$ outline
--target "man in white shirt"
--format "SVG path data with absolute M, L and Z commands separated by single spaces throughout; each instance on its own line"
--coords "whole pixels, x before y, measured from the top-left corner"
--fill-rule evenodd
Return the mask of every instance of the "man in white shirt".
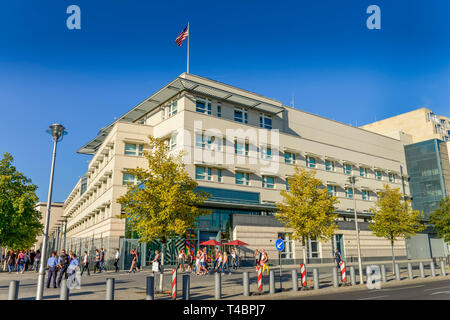
M 88 267 L 89 265 L 89 260 L 88 256 L 87 251 L 84 251 L 84 255 L 83 260 L 81 266 L 81 277 L 85 269 L 86 271 L 87 269 L 88 276 L 90 276 L 90 272 Z
M 114 264 L 115 268 L 115 272 L 118 272 L 119 270 L 118 262 L 120 257 L 119 249 L 118 248 L 116 249 L 115 260 Z

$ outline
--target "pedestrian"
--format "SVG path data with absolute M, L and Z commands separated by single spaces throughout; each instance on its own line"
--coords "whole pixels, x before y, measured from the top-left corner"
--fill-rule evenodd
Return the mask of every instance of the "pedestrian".
M 267 253 L 263 250 L 265 249 L 261 249 L 261 261 L 260 259 L 262 269 L 262 273 L 264 273 L 264 270 L 267 270 L 267 273 L 269 273 L 269 269 L 268 262 L 269 259 Z
M 8 271 L 10 274 L 14 269 L 14 268 L 16 260 L 16 255 L 13 250 L 11 250 L 7 261 Z
M 25 257 L 25 253 L 24 255 L 23 250 L 20 250 L 16 260 L 16 273 L 18 274 L 20 269 L 20 271 L 22 275 L 24 271 Z
M 119 262 L 120 257 L 119 248 L 116 248 L 115 259 L 114 264 L 115 268 L 115 272 L 118 272 L 119 270 L 118 262 Z
M 228 270 L 228 274 L 231 275 L 231 271 L 229 267 L 229 256 L 228 252 L 225 251 L 223 254 L 222 268 L 221 272 L 223 273 L 225 269 Z
M 218 247 L 215 247 L 214 261 L 213 268 L 214 269 L 216 270 L 217 268 L 218 259 L 219 255 L 219 251 Z
M 24 271 L 28 271 L 29 266 L 30 262 L 30 255 L 28 250 L 24 252 Z
M 56 283 L 57 271 L 58 261 L 56 257 L 56 251 L 53 251 L 51 257 L 47 260 L 48 275 L 46 287 L 49 288 L 51 280 L 52 278 L 53 280 L 53 288 L 57 288 Z
M 158 265 L 158 272 L 162 273 L 161 272 L 161 258 L 158 250 L 155 250 L 155 256 L 153 260 L 151 262 L 153 265 L 154 263 Z
M 57 283 L 59 288 L 61 283 L 63 275 L 67 281 L 68 276 L 67 271 L 69 264 L 69 259 L 64 249 L 62 251 L 61 249 L 61 254 L 58 260 L 59 275 Z
M 188 266 L 188 270 L 186 271 L 191 272 L 193 271 L 193 266 L 195 258 L 193 254 L 193 252 L 189 251 L 188 252 L 187 258 Z
M 137 272 L 139 272 L 138 263 L 138 257 L 137 253 L 135 249 L 132 249 L 130 252 L 130 253 L 132 257 L 132 261 L 130 269 L 128 272 L 129 273 L 133 272 L 134 273 L 135 273 L 137 269 Z
M 235 270 L 237 269 L 237 256 L 236 251 L 233 247 L 231 255 L 231 261 L 232 269 Z
M 99 273 L 101 273 L 100 262 L 100 254 L 98 249 L 96 249 L 95 252 L 95 257 L 94 272 L 93 272 L 95 275 L 97 268 L 99 271 Z
M 184 266 L 185 255 L 183 251 L 184 250 L 179 250 L 179 252 L 177 260 L 177 265 L 176 269 L 180 269 L 180 271 L 185 271 L 185 264 Z
M 104 264 L 105 260 L 105 255 L 104 250 L 102 247 L 100 250 L 100 271 L 105 270 L 103 271 L 107 272 L 107 270 Z
M 33 271 L 34 270 L 34 266 L 35 256 L 36 254 L 34 250 L 31 250 L 30 255 L 30 261 L 31 269 L 29 269 Z
M 81 266 L 81 276 L 86 269 L 88 276 L 90 276 L 89 263 L 89 259 L 87 251 L 84 251 L 84 254 Z
M 336 247 L 334 254 L 334 257 L 337 264 L 337 268 L 339 269 L 340 267 L 340 263 L 342 259 L 341 254 Z
M 79 271 L 79 262 L 77 258 L 76 254 L 71 251 L 69 251 L 70 261 L 70 263 L 68 267 L 68 281 L 67 286 L 71 289 L 80 289 L 80 282 L 77 276 L 76 277 L 76 272 Z
M 258 249 L 256 249 L 254 255 L 255 259 L 255 263 L 256 271 L 258 271 L 258 269 L 260 266 L 260 261 L 261 257 L 260 253 Z
M 41 258 L 41 254 L 40 250 L 37 250 L 36 252 L 34 264 L 34 268 L 35 272 L 38 272 L 39 270 L 39 265 Z
M 216 267 L 215 270 L 216 272 L 221 273 L 222 271 L 223 256 L 221 252 L 219 251 L 218 255 L 215 262 Z

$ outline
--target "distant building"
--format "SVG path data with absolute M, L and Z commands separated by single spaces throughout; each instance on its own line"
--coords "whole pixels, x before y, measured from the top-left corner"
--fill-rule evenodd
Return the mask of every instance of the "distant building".
M 61 231 L 64 225 L 62 224 L 64 210 L 63 208 L 64 202 L 53 202 L 51 206 L 50 218 L 49 231 L 49 238 L 51 239 L 57 236 L 58 227 L 61 235 Z M 45 226 L 45 222 L 47 210 L 47 202 L 40 202 L 36 204 L 36 209 L 41 212 L 41 223 Z M 38 237 L 34 246 L 36 250 L 41 248 L 43 239 L 43 231 Z
M 411 135 L 412 139 L 411 143 L 414 143 L 434 139 L 438 139 L 446 142 L 450 140 L 450 117 L 437 115 L 431 110 L 427 108 L 421 108 L 409 112 L 361 126 L 362 129 L 397 138 L 400 130 L 402 132 Z

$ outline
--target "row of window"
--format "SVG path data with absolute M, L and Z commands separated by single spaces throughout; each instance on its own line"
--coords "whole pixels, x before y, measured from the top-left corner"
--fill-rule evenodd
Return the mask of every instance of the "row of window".
M 196 112 L 205 114 L 210 115 L 212 114 L 212 104 L 210 99 L 200 97 L 196 97 Z M 246 124 L 248 124 L 248 112 L 245 108 L 239 107 L 234 107 L 234 121 Z M 259 119 L 259 123 L 261 128 L 272 129 L 272 116 L 260 112 Z M 222 117 L 222 107 L 220 102 L 217 102 L 216 109 L 216 113 L 217 117 Z

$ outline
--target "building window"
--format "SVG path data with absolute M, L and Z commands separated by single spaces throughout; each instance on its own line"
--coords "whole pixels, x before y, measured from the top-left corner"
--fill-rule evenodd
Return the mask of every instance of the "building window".
M 268 160 L 272 160 L 272 151 L 271 147 L 267 146 L 261 146 L 260 149 L 261 159 Z
M 249 173 L 240 172 L 236 172 L 235 175 L 235 183 L 239 185 L 249 185 Z
M 168 143 L 169 150 L 172 150 L 176 148 L 177 146 L 177 134 L 175 134 L 171 136 Z
M 361 192 L 362 196 L 362 200 L 369 200 L 369 191 L 366 190 L 362 190 Z
M 123 185 L 137 184 L 137 181 L 134 175 L 129 173 L 123 173 Z
M 247 110 L 243 109 L 244 108 L 235 107 L 234 112 L 234 121 L 243 123 L 247 124 L 248 122 L 248 114 Z
M 221 105 L 222 104 L 218 103 L 217 108 L 217 117 L 221 117 L 222 116 L 222 112 Z
M 367 168 L 361 167 L 360 168 L 360 176 L 363 177 L 367 177 Z
M 197 133 L 195 135 L 195 145 L 197 148 L 201 148 L 204 149 L 205 147 L 205 138 L 203 134 Z
M 310 168 L 315 168 L 316 166 L 316 158 L 314 157 L 307 156 L 306 159 L 306 166 Z
M 344 173 L 347 174 L 351 174 L 352 170 L 352 166 L 348 164 L 344 164 L 343 169 Z
M 260 113 L 260 127 L 263 128 L 268 129 L 272 129 L 272 117 L 268 115 Z
M 390 173 L 389 174 L 389 182 L 395 182 L 395 179 L 394 174 Z
M 196 179 L 199 180 L 206 180 L 211 181 L 212 179 L 211 168 L 196 166 Z
M 262 187 L 265 188 L 275 188 L 274 177 L 268 176 L 262 176 Z
M 287 152 L 284 153 L 285 159 L 285 163 L 291 164 L 295 164 L 295 153 Z
M 134 144 L 126 143 L 125 146 L 125 155 L 142 156 L 143 149 L 143 145 L 141 144 Z
M 243 155 L 248 156 L 249 150 L 249 144 L 244 142 L 238 141 L 236 139 L 235 144 L 235 154 L 238 155 Z
M 173 101 L 170 105 L 169 107 L 168 116 L 170 117 L 176 114 L 177 112 L 177 101 Z
M 211 101 L 208 99 L 197 97 L 196 98 L 196 112 L 202 113 L 210 115 L 211 113 Z
M 382 172 L 378 170 L 374 173 L 376 173 L 376 179 L 378 180 L 382 180 Z
M 336 186 L 333 186 L 329 185 L 328 187 L 327 185 L 328 192 L 330 196 L 336 196 L 337 192 L 336 191 Z
M 333 161 L 327 160 L 326 159 L 325 164 L 326 171 L 335 171 L 335 162 Z
M 347 188 L 345 189 L 346 197 L 347 198 L 351 198 L 349 199 L 353 198 L 353 189 L 351 188 Z
M 308 258 L 320 258 L 320 254 L 319 243 L 320 242 L 315 239 L 308 239 L 307 242 L 307 254 Z
M 218 178 L 218 182 L 221 182 L 219 183 L 223 182 L 222 169 L 217 169 Z

